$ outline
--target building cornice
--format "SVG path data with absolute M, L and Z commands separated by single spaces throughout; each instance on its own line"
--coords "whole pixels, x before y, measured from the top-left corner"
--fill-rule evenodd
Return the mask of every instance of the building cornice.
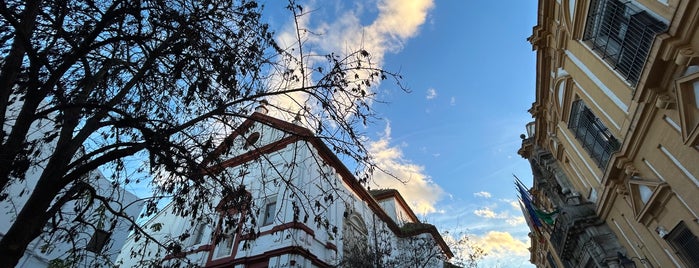
M 403 209 L 407 211 L 408 215 L 412 221 L 418 223 L 420 222 L 416 215 L 404 199 L 398 190 L 392 189 L 387 189 L 383 190 L 371 190 L 370 193 L 377 201 L 379 201 L 390 198 L 394 198 L 399 204 Z

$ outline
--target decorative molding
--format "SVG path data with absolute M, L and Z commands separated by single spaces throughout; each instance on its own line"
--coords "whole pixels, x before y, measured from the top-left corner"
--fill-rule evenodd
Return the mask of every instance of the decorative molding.
M 674 63 L 679 66 L 684 67 L 689 66 L 699 55 L 690 47 L 685 47 L 677 50 L 677 52 L 675 56 Z
M 638 170 L 632 163 L 629 162 L 624 165 L 624 172 L 627 176 L 631 177 L 636 175 L 639 173 Z
M 673 193 L 670 189 L 670 185 L 665 182 L 642 180 L 644 179 L 630 179 L 628 182 L 628 186 L 630 190 L 630 194 L 632 198 L 631 202 L 633 207 L 635 220 L 648 227 L 652 220 L 656 218 L 658 213 L 662 211 L 669 200 Z M 644 203 L 640 191 L 641 187 L 645 187 L 652 191 L 651 196 Z
M 620 195 L 625 196 L 629 195 L 629 191 L 627 186 L 625 184 L 621 183 L 617 183 L 616 185 L 615 192 Z
M 214 155 L 208 157 L 209 161 L 205 161 L 202 166 L 208 165 L 210 160 L 226 151 L 228 146 L 233 145 L 231 141 L 244 132 L 251 128 L 254 123 L 259 123 L 282 131 L 290 135 L 281 139 L 250 151 L 216 165 L 209 167 L 207 171 L 213 173 L 222 171 L 226 168 L 233 167 L 258 158 L 262 155 L 271 153 L 285 148 L 290 144 L 300 141 L 307 142 L 318 151 L 320 158 L 334 168 L 341 179 L 361 200 L 365 202 L 371 211 L 381 220 L 386 223 L 387 227 L 395 234 L 399 237 L 407 237 L 424 233 L 431 234 L 435 241 L 448 257 L 453 257 L 453 253 L 440 234 L 435 228 L 424 228 L 408 233 L 402 231 L 399 225 L 385 212 L 374 198 L 337 156 L 322 140 L 314 135 L 309 129 L 260 113 L 255 112 L 249 117 L 233 135 L 229 136 L 221 146 L 215 150 Z M 415 213 L 408 207 L 409 215 Z
M 682 77 L 674 82 L 677 95 L 682 133 L 683 140 L 686 145 L 691 146 L 697 145 L 699 142 L 699 103 L 697 103 L 699 88 L 699 72 Z
M 656 108 L 663 109 L 673 109 L 674 107 L 675 101 L 673 97 L 670 94 L 666 93 L 661 93 L 657 95 L 657 97 L 655 103 Z

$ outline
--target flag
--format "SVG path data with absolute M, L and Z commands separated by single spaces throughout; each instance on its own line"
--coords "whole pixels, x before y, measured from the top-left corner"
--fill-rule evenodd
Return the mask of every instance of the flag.
M 513 174 L 511 175 L 515 177 L 515 184 L 519 193 L 520 205 L 522 212 L 529 217 L 530 226 L 540 227 L 542 221 L 548 225 L 553 225 L 555 222 L 554 216 L 559 212 L 557 210 L 550 212 L 545 212 L 535 206 L 532 202 L 532 196 L 521 181 Z
M 549 225 L 553 225 L 555 221 L 554 218 L 554 216 L 560 211 L 557 209 L 548 213 L 538 209 L 534 206 L 534 211 L 538 218 L 543 221 L 547 224 Z
M 541 222 L 535 211 L 531 201 L 531 197 L 529 193 L 525 188 L 519 179 L 515 176 L 516 180 L 515 179 L 515 184 L 518 190 L 520 202 L 522 203 L 526 211 L 526 215 L 528 216 L 530 220 L 532 225 L 538 229 L 538 227 L 542 226 Z
M 560 211 L 556 210 L 551 212 L 545 212 L 535 206 L 532 202 L 532 196 L 521 181 L 513 174 L 515 178 L 515 184 L 518 190 L 521 204 L 524 206 L 523 213 L 526 209 L 526 215 L 530 218 L 531 224 L 537 227 L 540 227 L 542 221 L 548 225 L 553 225 L 555 220 L 554 221 L 554 216 Z
M 536 233 L 540 233 L 540 232 L 539 228 L 535 225 L 534 224 L 532 218 L 529 213 L 527 209 L 524 206 L 522 202 L 521 198 L 520 198 L 518 203 L 526 221 L 531 230 L 535 231 Z

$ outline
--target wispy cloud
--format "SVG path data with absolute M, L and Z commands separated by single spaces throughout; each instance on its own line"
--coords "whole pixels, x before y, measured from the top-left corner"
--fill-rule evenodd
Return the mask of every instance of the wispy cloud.
M 421 26 L 425 23 L 428 13 L 434 6 L 433 0 L 416 0 L 412 1 L 396 0 L 380 0 L 375 2 L 378 13 L 373 21 L 362 21 L 361 18 L 364 12 L 372 9 L 360 4 L 347 5 L 342 2 L 336 2 L 336 14 L 332 17 L 323 17 L 327 20 L 310 19 L 315 13 L 311 12 L 307 14 L 302 22 L 301 27 L 310 30 L 313 34 L 307 36 L 307 44 L 320 52 L 345 52 L 354 51 L 362 48 L 370 52 L 375 63 L 381 64 L 385 53 L 389 52 L 396 53 L 400 51 L 407 40 L 417 35 Z M 295 36 L 294 28 L 289 27 L 284 36 Z M 333 6 L 324 1 L 319 1 L 324 6 Z M 313 4 L 303 10 L 314 10 Z M 292 43 L 294 39 L 289 38 L 287 44 Z
M 482 191 L 474 193 L 474 196 L 479 197 L 490 198 L 492 197 L 491 193 L 485 191 Z
M 506 202 L 509 204 L 510 204 L 510 206 L 516 210 L 521 210 L 521 208 L 518 201 L 510 200 L 503 200 Z
M 498 219 L 505 220 L 509 225 L 514 226 L 526 223 L 524 219 L 521 215 L 511 215 L 509 211 L 496 212 L 490 208 L 486 207 L 486 208 L 477 209 L 473 211 L 473 214 L 480 217 L 488 219 Z
M 451 106 L 455 106 L 456 104 L 456 98 L 452 96 L 450 99 L 450 104 Z
M 507 219 L 506 220 L 507 223 L 512 226 L 515 226 L 523 224 L 526 222 L 524 217 L 522 216 L 514 216 Z
M 436 98 L 437 94 L 436 90 L 433 88 L 429 88 L 427 91 L 426 99 L 430 100 Z
M 488 208 L 483 208 L 485 209 L 479 209 L 474 211 L 474 214 L 481 217 L 488 218 L 497 218 L 498 216 L 495 212 Z
M 522 241 L 508 232 L 498 231 L 491 231 L 478 235 L 465 231 L 456 231 L 443 234 L 443 237 L 447 243 L 455 243 L 457 235 L 467 235 L 471 245 L 476 246 L 484 250 L 486 255 L 479 263 L 478 267 L 502 267 L 503 262 L 510 265 L 519 263 L 529 267 L 528 262 L 525 257 L 529 256 L 529 239 L 525 236 Z M 455 254 L 463 256 L 468 256 L 473 249 L 469 246 L 457 246 L 452 248 Z
M 413 163 L 404 158 L 402 150 L 398 147 L 390 144 L 391 138 L 391 132 L 390 123 L 387 122 L 383 135 L 378 141 L 373 141 L 369 143 L 369 152 L 373 157 L 379 167 L 395 177 L 379 171 L 375 172 L 373 177 L 376 187 L 383 188 L 391 188 L 396 189 L 400 192 L 416 213 L 423 214 L 437 212 L 435 205 L 437 201 L 441 199 L 444 194 L 443 189 L 433 182 L 429 176 L 424 171 L 424 167 Z

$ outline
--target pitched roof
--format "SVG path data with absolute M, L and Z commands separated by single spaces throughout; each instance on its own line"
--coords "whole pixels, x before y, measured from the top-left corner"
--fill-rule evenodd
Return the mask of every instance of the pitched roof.
M 408 215 L 407 216 L 411 218 L 414 222 L 418 223 L 420 222 L 414 212 L 411 208 L 407 203 L 398 190 L 394 189 L 380 189 L 376 190 L 370 190 L 369 193 L 378 201 L 393 197 L 406 211 Z

